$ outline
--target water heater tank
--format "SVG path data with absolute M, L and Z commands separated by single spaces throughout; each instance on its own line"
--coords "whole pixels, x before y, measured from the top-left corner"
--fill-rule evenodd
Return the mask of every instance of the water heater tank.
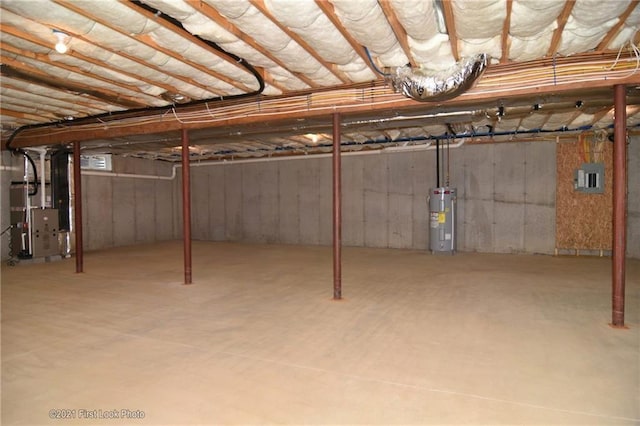
M 445 187 L 431 188 L 428 198 L 429 210 L 430 219 L 429 217 L 429 234 L 430 250 L 434 253 L 448 253 L 453 254 L 456 249 L 456 188 Z

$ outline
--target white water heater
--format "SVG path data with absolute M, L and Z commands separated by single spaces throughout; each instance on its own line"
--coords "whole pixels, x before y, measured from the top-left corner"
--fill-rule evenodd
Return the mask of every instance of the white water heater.
M 453 254 L 456 250 L 456 188 L 444 187 L 437 187 L 430 190 L 428 198 L 429 212 L 429 235 L 430 249 L 432 253 L 448 253 Z

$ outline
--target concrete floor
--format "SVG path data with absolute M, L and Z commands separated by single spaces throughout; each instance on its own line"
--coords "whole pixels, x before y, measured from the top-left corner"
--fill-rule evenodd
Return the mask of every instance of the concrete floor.
M 298 424 L 640 424 L 640 260 L 627 263 L 627 330 L 610 329 L 610 259 L 461 253 L 454 256 L 432 256 L 420 251 L 345 248 L 344 253 L 343 302 L 332 302 L 331 249 L 324 247 L 275 246 L 194 242 L 194 286 L 182 286 L 182 253 L 179 241 L 87 253 L 84 274 L 74 274 L 74 260 L 2 268 L 2 424 Z M 135 418 L 105 419 L 128 409 Z M 65 420 L 50 419 L 50 409 L 52 415 L 72 417 Z M 79 418 L 94 415 L 102 419 Z

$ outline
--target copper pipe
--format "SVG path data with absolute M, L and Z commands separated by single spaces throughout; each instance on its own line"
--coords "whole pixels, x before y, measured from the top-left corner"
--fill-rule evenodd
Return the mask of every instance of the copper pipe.
M 341 292 L 342 288 L 341 281 L 341 190 L 341 172 L 340 115 L 337 113 L 333 113 L 333 145 L 332 160 L 333 170 L 333 279 L 333 300 L 340 300 L 342 297 Z
M 190 188 L 190 164 L 189 137 L 187 129 L 182 128 L 182 193 L 183 215 L 183 233 L 184 255 L 184 284 L 192 284 L 192 265 L 191 246 L 192 242 L 191 237 L 191 211 Z
M 73 172 L 74 190 L 73 194 L 74 204 L 74 217 L 75 237 L 76 273 L 83 273 L 83 255 L 82 210 L 81 170 L 80 146 L 80 142 L 74 142 L 73 147 Z
M 615 108 L 614 127 L 613 172 L 613 242 L 612 265 L 612 327 L 624 328 L 625 271 L 626 239 L 627 180 L 626 135 L 626 89 L 624 85 L 614 85 L 614 104 Z

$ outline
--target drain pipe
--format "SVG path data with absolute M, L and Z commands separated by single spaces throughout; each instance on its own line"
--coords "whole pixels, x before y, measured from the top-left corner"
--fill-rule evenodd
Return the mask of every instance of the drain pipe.
M 333 273 L 333 300 L 339 300 L 342 298 L 341 267 L 341 233 L 342 229 L 341 214 L 341 170 L 340 117 L 339 113 L 333 113 L 333 150 L 332 154 L 333 178 Z
M 81 169 L 80 146 L 80 142 L 73 142 L 73 167 L 74 189 L 74 215 L 75 237 L 76 267 L 76 273 L 83 273 L 83 245 L 82 222 L 82 202 L 81 179 Z
M 182 128 L 182 191 L 183 213 L 183 231 L 184 253 L 184 285 L 192 284 L 192 261 L 191 248 L 192 243 L 191 236 L 191 208 L 190 185 L 190 167 L 189 138 L 187 129 Z
M 45 208 L 46 204 L 45 176 L 45 164 L 47 149 L 43 148 L 32 147 L 25 150 L 33 151 L 39 154 L 40 162 L 40 206 L 41 208 Z
M 626 244 L 627 174 L 626 141 L 626 89 L 624 85 L 614 85 L 614 105 L 615 109 L 614 126 L 613 173 L 613 242 L 612 265 L 612 321 L 611 326 L 615 328 L 625 328 L 624 322 L 625 298 L 625 266 Z

